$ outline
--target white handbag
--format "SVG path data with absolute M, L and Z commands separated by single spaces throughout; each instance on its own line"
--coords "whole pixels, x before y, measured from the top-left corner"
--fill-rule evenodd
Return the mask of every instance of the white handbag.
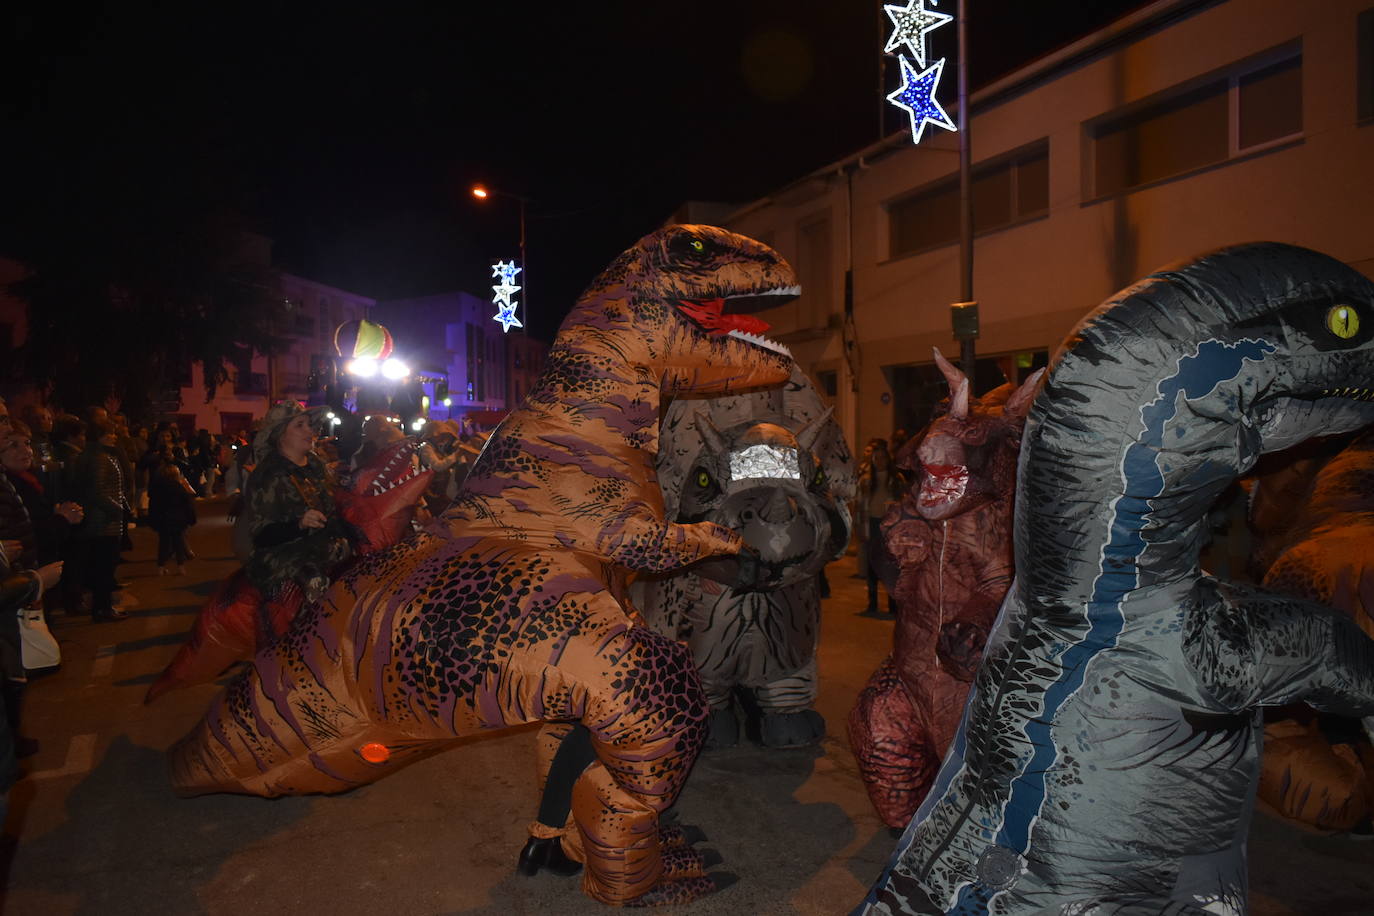
M 61 655 L 59 645 L 51 633 L 45 621 L 42 607 L 32 607 L 19 610 L 19 627 L 21 638 L 21 654 L 23 667 L 30 672 L 41 671 L 58 667 L 61 663 Z

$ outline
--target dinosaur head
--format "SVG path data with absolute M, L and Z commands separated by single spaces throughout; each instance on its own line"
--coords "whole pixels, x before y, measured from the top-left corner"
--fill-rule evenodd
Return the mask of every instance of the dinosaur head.
M 910 443 L 896 456 L 898 466 L 914 472 L 917 480 L 916 507 L 921 516 L 934 522 L 966 513 L 996 499 L 1010 497 L 1014 489 L 1015 461 L 1027 412 L 1043 370 L 1037 371 L 1019 387 L 1005 385 L 978 399 L 970 398 L 970 381 L 961 371 L 946 360 L 937 348 L 933 354 L 950 387 L 949 411 L 933 420 L 923 435 Z
M 676 225 L 649 234 L 617 258 L 585 293 L 560 330 L 560 343 L 579 349 L 613 346 L 615 355 L 642 374 L 656 378 L 665 394 L 723 394 L 784 383 L 790 374 L 792 359 L 786 348 L 762 336 L 768 325 L 751 312 L 792 301 L 801 293 L 793 269 L 771 248 L 747 237 L 709 226 Z
M 378 453 L 368 465 L 358 471 L 352 486 L 336 493 L 342 517 L 360 533 L 359 553 L 378 552 L 397 543 L 408 533 L 418 502 L 433 476 L 433 471 L 422 469 L 417 460 L 418 441 L 406 437 L 391 444 Z

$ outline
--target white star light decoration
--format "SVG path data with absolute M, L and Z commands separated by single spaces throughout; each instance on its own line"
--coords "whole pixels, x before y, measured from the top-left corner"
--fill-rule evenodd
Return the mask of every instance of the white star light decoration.
M 499 311 L 492 318 L 501 324 L 505 333 L 512 327 L 523 327 L 522 323 L 516 316 L 517 303 L 514 296 L 522 287 L 512 282 L 522 269 L 512 261 L 498 261 L 492 268 L 492 277 L 498 279 L 499 283 L 493 285 L 493 303 L 497 305 Z
M 953 20 L 953 16 L 926 9 L 926 0 L 909 0 L 906 6 L 883 5 L 893 24 L 893 30 L 884 50 L 887 54 L 905 49 L 917 62 L 914 68 L 905 56 L 899 55 L 903 85 L 885 98 L 905 110 L 910 114 L 913 143 L 919 143 L 927 123 L 952 131 L 958 129 L 935 98 L 944 63 L 943 57 L 927 67 L 926 38 L 929 32 Z
M 893 31 L 884 49 L 885 53 L 891 54 L 904 44 L 922 69 L 927 66 L 925 40 L 928 32 L 952 20 L 953 16 L 925 9 L 923 0 L 912 0 L 906 7 L 885 4 L 884 8 L 893 24 Z

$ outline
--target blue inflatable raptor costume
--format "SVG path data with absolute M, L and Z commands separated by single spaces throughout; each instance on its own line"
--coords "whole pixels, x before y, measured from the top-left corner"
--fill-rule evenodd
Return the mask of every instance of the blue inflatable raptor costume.
M 1259 769 L 1262 706 L 1303 700 L 1321 709 L 1359 716 L 1374 713 L 1374 644 L 1345 616 L 1324 606 L 1216 581 L 1198 571 L 1208 508 L 1219 493 L 1261 455 L 1317 435 L 1353 430 L 1374 419 L 1374 284 L 1328 256 L 1281 244 L 1232 247 L 1148 277 L 1089 314 L 1062 347 L 1029 416 L 1021 455 L 1015 521 L 1016 580 L 1002 607 L 956 738 L 930 793 L 859 912 L 966 914 L 1240 914 L 1246 910 L 1246 840 Z

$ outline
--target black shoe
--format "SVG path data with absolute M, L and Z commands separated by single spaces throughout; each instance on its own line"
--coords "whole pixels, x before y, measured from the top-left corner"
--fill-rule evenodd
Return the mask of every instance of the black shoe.
M 531 837 L 525 845 L 520 854 L 517 865 L 517 873 L 523 876 L 534 876 L 542 869 L 561 877 L 572 876 L 582 870 L 582 864 L 568 857 L 563 851 L 560 837 L 543 838 Z
M 27 737 L 17 737 L 14 742 L 14 750 L 16 759 L 23 759 L 32 756 L 38 752 L 39 748 L 39 744 L 37 740 Z
M 108 609 L 110 610 L 92 612 L 92 619 L 97 622 L 111 622 L 126 619 L 129 615 L 126 611 L 115 609 Z

